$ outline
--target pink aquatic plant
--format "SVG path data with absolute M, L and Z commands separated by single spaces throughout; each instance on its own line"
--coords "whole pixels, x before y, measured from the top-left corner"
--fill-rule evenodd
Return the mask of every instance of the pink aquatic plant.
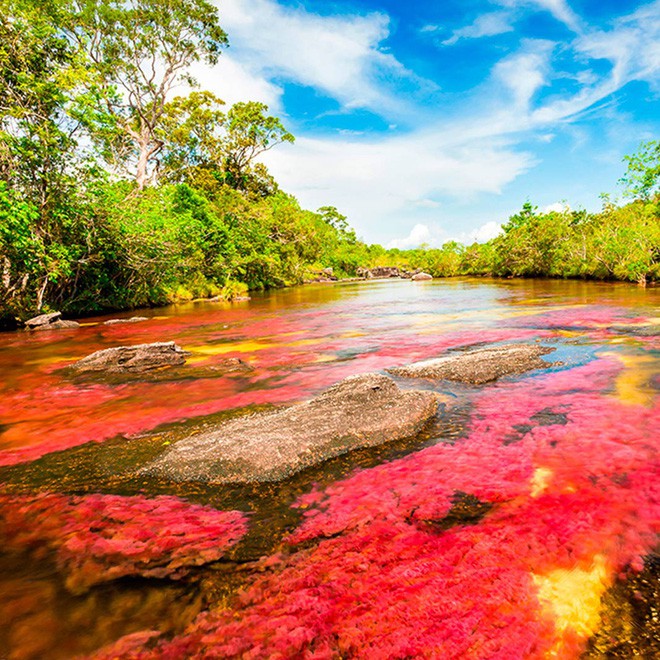
M 627 404 L 608 393 L 622 366 L 612 360 L 600 359 L 586 366 L 513 383 L 496 385 L 476 397 L 468 436 L 453 446 L 439 444 L 398 460 L 360 472 L 323 490 L 303 495 L 297 504 L 304 512 L 304 523 L 290 537 L 292 555 L 272 558 L 271 572 L 256 578 L 233 605 L 202 614 L 182 636 L 127 655 L 136 658 L 218 657 L 229 658 L 379 658 L 406 657 L 503 659 L 579 656 L 594 627 L 599 596 L 619 571 L 641 569 L 641 558 L 653 547 L 660 529 L 660 472 L 655 443 L 659 434 L 659 408 Z M 460 490 L 493 507 L 484 517 L 446 524 Z M 564 613 L 574 599 L 589 601 L 589 589 L 596 601 L 581 606 L 589 615 L 582 624 Z M 296 551 L 295 543 L 316 544 Z
M 253 370 L 246 374 L 156 382 L 137 382 L 112 385 L 86 382 L 73 382 L 61 371 L 71 360 L 48 362 L 39 369 L 32 369 L 0 383 L 0 416 L 6 428 L 1 434 L 0 466 L 30 461 L 52 452 L 64 450 L 90 442 L 100 442 L 120 434 L 127 436 L 139 434 L 164 424 L 254 405 L 292 403 L 306 399 L 350 375 L 380 370 L 412 360 L 433 357 L 447 349 L 483 341 L 519 340 L 544 334 L 526 329 L 499 329 L 418 335 L 412 334 L 377 333 L 368 340 L 375 350 L 357 354 L 351 361 L 337 358 L 343 349 L 351 348 L 358 339 L 327 334 L 329 319 L 325 318 L 316 329 L 320 336 L 300 342 L 301 327 L 292 321 L 287 322 L 282 336 L 254 343 L 250 338 L 259 336 L 252 324 L 240 327 L 245 334 L 238 341 L 220 344 L 222 358 L 242 358 L 248 361 Z M 194 365 L 212 367 L 217 357 L 212 351 L 217 348 L 212 345 L 201 348 L 212 352 Z M 139 341 L 149 340 L 144 333 L 154 326 L 145 323 Z M 183 339 L 180 343 L 187 349 L 196 349 Z M 256 326 L 265 332 L 264 322 L 255 322 Z M 0 352 L 0 370 L 12 371 L 3 365 Z M 86 349 L 83 343 L 81 351 L 91 352 L 92 344 Z M 109 326 L 115 333 L 122 326 Z
M 55 554 L 57 565 L 66 575 L 66 585 L 72 592 L 79 593 L 96 584 L 129 575 L 177 579 L 185 575 L 193 568 L 219 559 L 244 536 L 247 530 L 246 517 L 238 511 L 219 511 L 209 507 L 190 503 L 172 496 L 157 497 L 104 495 L 98 494 L 78 496 L 45 493 L 36 495 L 0 495 L 0 535 L 4 541 L 3 549 L 24 550 L 40 553 L 51 551 Z

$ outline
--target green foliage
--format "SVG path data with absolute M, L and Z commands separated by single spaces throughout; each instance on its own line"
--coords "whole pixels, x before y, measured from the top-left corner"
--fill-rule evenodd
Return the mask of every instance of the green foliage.
M 205 0 L 69 0 L 58 27 L 85 58 L 87 101 L 80 104 L 80 108 L 101 107 L 99 111 L 87 114 L 87 127 L 106 161 L 112 166 L 132 173 L 140 189 L 144 188 L 150 178 L 157 178 L 156 160 L 165 145 L 160 130 L 168 95 L 177 84 L 185 82 L 192 86 L 196 84 L 189 72 L 190 65 L 199 61 L 215 64 L 222 49 L 227 45 L 227 36 L 219 25 L 217 8 Z
M 209 0 L 0 0 L 0 324 L 51 308 L 78 313 L 158 304 L 204 296 L 236 297 L 248 290 L 299 284 L 311 273 L 330 266 L 338 276 L 354 276 L 359 268 L 379 265 L 424 270 L 439 278 L 464 275 L 587 277 L 645 282 L 660 278 L 660 142 L 648 142 L 630 158 L 624 182 L 635 202 L 619 207 L 607 199 L 601 214 L 569 211 L 541 213 L 529 202 L 504 225 L 502 234 L 488 243 L 464 246 L 452 241 L 439 248 L 389 249 L 359 241 L 344 215 L 333 206 L 322 206 L 316 213 L 302 209 L 296 199 L 282 192 L 258 156 L 294 137 L 263 103 L 241 102 L 228 109 L 213 93 L 198 90 L 172 100 L 170 92 L 178 82 L 191 83 L 190 65 L 198 60 L 214 64 L 228 39 Z
M 627 163 L 627 171 L 621 181 L 626 187 L 626 194 L 630 197 L 650 202 L 657 198 L 660 194 L 660 141 L 649 141 L 641 144 L 637 153 L 625 157 L 623 161 Z

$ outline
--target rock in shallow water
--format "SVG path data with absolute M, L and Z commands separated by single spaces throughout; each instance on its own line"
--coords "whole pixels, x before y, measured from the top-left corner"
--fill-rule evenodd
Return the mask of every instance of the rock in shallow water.
M 28 330 L 45 330 L 69 328 L 76 328 L 81 327 L 79 323 L 75 321 L 61 319 L 61 312 L 52 312 L 54 313 L 43 314 L 25 321 L 25 325 Z
M 148 317 L 135 316 L 128 318 L 121 318 L 107 320 L 102 324 L 106 325 L 112 325 L 130 323 L 135 323 L 149 320 Z
M 420 272 L 411 276 L 412 281 L 428 281 L 433 279 L 433 277 L 429 274 L 425 272 Z
M 547 368 L 550 364 L 542 360 L 540 356 L 551 352 L 556 349 L 533 344 L 511 344 L 500 346 L 493 346 L 452 353 L 440 358 L 427 360 L 401 367 L 389 368 L 389 372 L 397 376 L 412 378 L 441 379 L 457 381 L 473 384 L 483 384 L 507 375 L 518 374 L 534 369 Z
M 140 373 L 168 366 L 178 366 L 184 364 L 187 353 L 173 342 L 156 342 L 156 343 L 116 347 L 98 351 L 80 360 L 71 366 L 72 370 L 79 373 L 95 372 L 118 373 Z
M 435 413 L 438 405 L 436 393 L 425 391 L 401 391 L 390 378 L 376 373 L 347 378 L 312 400 L 277 412 L 253 415 L 225 422 L 214 430 L 179 441 L 164 454 L 141 470 L 141 474 L 167 478 L 171 480 L 216 483 L 260 482 L 281 480 L 299 471 L 328 459 L 358 448 L 374 446 L 416 434 Z

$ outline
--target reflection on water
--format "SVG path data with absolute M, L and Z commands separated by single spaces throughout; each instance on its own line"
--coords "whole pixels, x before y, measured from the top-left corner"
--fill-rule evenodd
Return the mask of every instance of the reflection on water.
M 105 493 L 125 496 L 127 510 L 137 495 L 170 495 L 248 516 L 249 532 L 224 558 L 175 582 L 127 579 L 73 596 L 64 588 L 67 567 L 48 554 L 59 529 L 39 521 L 30 505 L 20 511 L 6 501 L 0 515 L 6 535 L 22 540 L 0 562 L 4 631 L 0 633 L 0 658 L 69 658 L 122 639 L 102 657 L 130 657 L 134 647 L 147 657 L 204 657 L 212 646 L 217 656 L 292 657 L 316 652 L 317 657 L 577 657 L 584 652 L 614 653 L 620 647 L 652 658 L 658 630 L 647 600 L 653 588 L 627 590 L 627 583 L 658 580 L 640 571 L 652 561 L 659 517 L 658 470 L 658 292 L 631 286 L 551 281 L 450 280 L 425 283 L 393 281 L 303 287 L 255 296 L 248 304 L 197 303 L 139 313 L 152 318 L 142 323 L 104 326 L 101 319 L 90 319 L 77 331 L 0 334 L 0 481 L 7 492 Z M 439 392 L 439 413 L 418 437 L 344 455 L 282 483 L 228 487 L 167 483 L 135 477 L 136 469 L 164 451 L 171 443 L 235 415 L 307 399 L 342 378 L 434 357 L 456 347 L 510 341 L 539 341 L 556 349 L 547 359 L 561 364 L 478 388 L 451 382 L 399 381 L 401 387 L 422 387 Z M 66 366 L 101 347 L 174 340 L 192 355 L 186 365 L 141 378 L 72 378 Z M 130 554 L 124 537 L 138 538 L 128 519 L 124 529 L 102 537 Z M 617 640 L 604 634 L 613 611 L 620 612 Z M 97 529 L 91 525 L 86 543 L 95 553 Z M 227 368 L 227 358 L 241 358 L 241 369 Z M 242 584 L 245 590 L 239 601 L 232 595 Z M 81 621 L 95 621 L 81 634 Z

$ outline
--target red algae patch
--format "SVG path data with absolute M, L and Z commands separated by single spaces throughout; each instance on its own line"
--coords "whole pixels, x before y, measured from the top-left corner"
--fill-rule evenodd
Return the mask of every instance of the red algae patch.
M 439 445 L 358 473 L 323 490 L 307 494 L 298 501 L 306 520 L 289 538 L 292 554 L 270 558 L 271 571 L 256 577 L 231 606 L 203 613 L 182 635 L 129 653 L 134 658 L 214 657 L 233 658 L 382 658 L 403 657 L 504 659 L 521 658 L 578 658 L 599 626 L 601 599 L 620 572 L 642 570 L 644 557 L 654 547 L 660 527 L 660 468 L 655 447 L 659 430 L 659 408 L 633 405 L 609 393 L 622 365 L 604 358 L 586 366 L 544 375 L 526 382 L 498 385 L 476 397 L 468 436 L 455 446 Z M 444 524 L 460 491 L 492 505 L 481 519 Z
M 97 584 L 130 575 L 176 579 L 183 577 L 194 567 L 218 560 L 246 534 L 248 528 L 245 516 L 237 511 L 219 511 L 207 506 L 192 504 L 172 496 L 157 497 L 101 495 L 70 496 L 46 493 L 35 495 L 0 495 L 0 535 L 4 540 L 3 550 L 30 551 L 38 553 L 50 550 L 54 552 L 59 569 L 66 575 L 66 586 L 74 593 L 80 593 Z

